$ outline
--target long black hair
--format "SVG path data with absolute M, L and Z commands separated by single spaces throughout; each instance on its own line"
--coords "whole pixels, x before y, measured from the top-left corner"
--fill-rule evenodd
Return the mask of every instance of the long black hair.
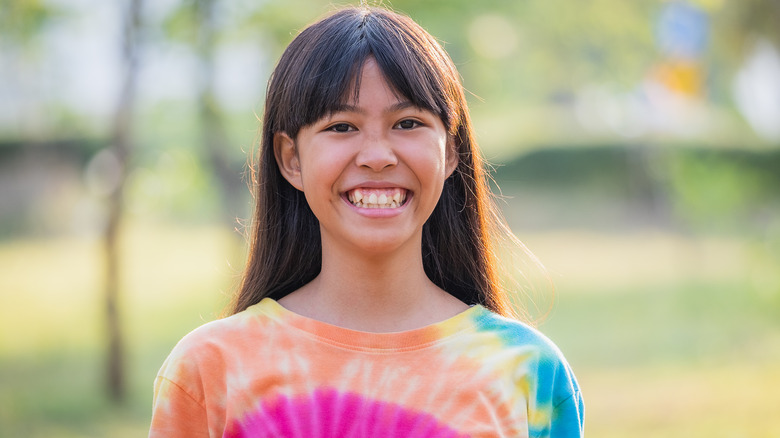
M 268 83 L 258 164 L 253 169 L 253 185 L 256 207 L 252 225 L 248 261 L 240 289 L 229 310 L 235 314 L 267 297 L 279 299 L 314 279 L 321 270 L 321 244 L 319 224 L 302 194 L 283 178 L 274 156 L 273 134 L 283 132 L 295 139 L 300 129 L 317 121 L 357 95 L 363 64 L 372 56 L 389 85 L 400 96 L 440 117 L 455 147 L 458 158 L 457 170 L 445 182 L 441 198 L 423 228 L 422 255 L 425 272 L 435 284 L 467 304 L 481 304 L 496 312 L 507 315 L 513 313 L 499 282 L 492 237 L 498 232 L 507 230 L 492 201 L 481 157 L 475 143 L 463 88 L 453 62 L 435 39 L 409 17 L 381 8 L 358 7 L 342 9 L 306 28 L 287 46 Z

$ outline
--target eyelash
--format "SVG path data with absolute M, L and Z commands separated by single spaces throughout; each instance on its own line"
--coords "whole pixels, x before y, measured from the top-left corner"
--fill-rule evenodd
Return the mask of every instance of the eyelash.
M 399 128 L 405 130 L 408 129 L 413 129 L 422 126 L 422 123 L 416 120 L 412 119 L 405 119 L 400 121 L 393 127 L 397 126 L 400 127 L 401 124 L 406 122 L 410 122 L 414 125 L 413 126 L 409 128 Z
M 328 131 L 337 132 L 341 133 L 346 132 L 348 132 L 355 129 L 354 127 L 346 123 L 337 123 L 325 129 Z M 340 130 L 337 128 L 346 128 L 346 130 Z
M 393 128 L 408 130 L 416 128 L 422 126 L 422 123 L 416 120 L 412 119 L 403 119 L 394 125 Z M 345 123 L 337 123 L 325 129 L 329 131 L 342 133 L 349 132 L 356 129 L 352 125 Z M 410 122 L 413 124 L 411 127 L 403 128 L 402 129 L 401 124 Z

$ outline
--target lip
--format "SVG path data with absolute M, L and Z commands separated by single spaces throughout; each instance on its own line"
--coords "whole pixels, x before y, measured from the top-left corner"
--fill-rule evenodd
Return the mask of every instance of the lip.
M 406 190 L 410 192 L 410 190 L 401 184 L 396 183 L 388 181 L 364 181 L 359 183 L 351 185 L 348 189 L 344 190 L 345 193 L 352 190 L 360 188 L 386 189 L 397 188 Z
M 363 216 L 373 218 L 387 218 L 396 216 L 402 213 L 409 204 L 414 195 L 412 191 L 402 185 L 386 181 L 366 181 L 353 185 L 342 192 L 340 198 L 352 209 Z M 395 208 L 366 208 L 353 205 L 349 200 L 347 194 L 353 190 L 362 188 L 371 189 L 401 189 L 406 191 L 406 200 L 403 205 Z

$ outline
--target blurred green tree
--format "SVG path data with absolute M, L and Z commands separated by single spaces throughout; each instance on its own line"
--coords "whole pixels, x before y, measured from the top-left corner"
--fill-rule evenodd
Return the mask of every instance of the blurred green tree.
M 191 47 L 199 60 L 197 101 L 199 122 L 203 149 L 211 170 L 218 184 L 222 206 L 221 213 L 223 220 L 231 226 L 235 226 L 236 217 L 243 211 L 243 185 L 241 179 L 242 169 L 233 165 L 227 146 L 230 142 L 230 137 L 226 127 L 224 112 L 218 101 L 215 80 L 215 66 L 220 37 L 227 31 L 218 16 L 219 0 L 183 0 L 166 21 L 165 29 L 168 37 Z

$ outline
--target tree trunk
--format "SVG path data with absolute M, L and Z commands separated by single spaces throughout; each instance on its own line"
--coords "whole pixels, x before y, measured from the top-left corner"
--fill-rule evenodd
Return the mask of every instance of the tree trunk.
M 104 247 L 106 260 L 105 291 L 105 305 L 108 340 L 107 363 L 107 389 L 109 397 L 115 402 L 123 402 L 126 394 L 125 357 L 125 349 L 120 310 L 121 257 L 119 240 L 121 232 L 125 184 L 129 157 L 132 146 L 131 129 L 132 125 L 137 81 L 140 21 L 142 0 L 128 0 L 122 15 L 122 28 L 123 74 L 121 91 L 113 119 L 111 147 L 116 158 L 119 170 L 119 182 L 109 199 L 109 212 L 104 237 Z

